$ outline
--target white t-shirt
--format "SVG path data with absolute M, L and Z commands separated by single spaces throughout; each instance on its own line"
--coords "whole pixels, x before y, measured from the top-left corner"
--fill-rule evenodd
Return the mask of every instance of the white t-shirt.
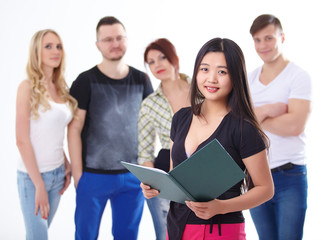
M 257 107 L 267 104 L 279 102 L 282 102 L 287 104 L 289 99 L 300 99 L 311 100 L 312 91 L 311 88 L 311 80 L 309 74 L 295 64 L 290 62 L 276 78 L 266 86 L 262 84 L 259 79 L 262 67 L 256 69 L 248 75 L 249 86 L 254 106 Z M 289 162 L 300 165 L 306 164 L 306 154 L 305 143 L 306 137 L 304 132 L 298 136 L 292 136 L 284 137 L 265 131 L 270 140 L 269 160 L 270 168 L 274 168 L 285 164 Z
M 61 166 L 64 162 L 64 148 L 63 144 L 65 135 L 66 125 L 70 122 L 72 118 L 72 114 L 70 109 L 67 104 L 62 104 L 49 101 L 51 109 L 42 112 L 42 106 L 40 106 L 39 113 L 39 118 L 30 120 L 30 137 L 36 159 L 38 167 L 40 172 L 45 172 L 53 170 Z M 23 172 L 27 172 L 22 159 L 21 156 L 18 160 L 18 170 Z

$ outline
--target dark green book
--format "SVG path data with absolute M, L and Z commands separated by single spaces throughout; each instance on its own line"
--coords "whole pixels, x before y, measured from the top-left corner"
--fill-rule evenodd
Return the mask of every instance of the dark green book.
M 236 184 L 244 178 L 245 178 L 245 174 L 223 147 L 215 138 L 205 146 L 191 155 L 191 156 L 168 173 L 159 169 L 146 167 L 131 163 L 121 162 L 124 166 L 138 178 L 142 182 L 160 191 L 159 197 L 184 204 L 186 199 L 199 202 L 204 202 L 212 200 L 216 198 Z

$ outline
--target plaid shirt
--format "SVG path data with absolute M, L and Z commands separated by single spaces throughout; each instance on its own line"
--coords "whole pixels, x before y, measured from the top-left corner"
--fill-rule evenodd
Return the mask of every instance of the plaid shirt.
M 138 163 L 142 164 L 147 161 L 151 161 L 154 162 L 155 156 L 154 154 L 156 145 L 156 139 L 158 135 L 160 141 L 162 149 L 170 149 L 170 132 L 171 128 L 172 118 L 174 114 L 170 105 L 167 99 L 162 92 L 161 85 L 151 94 L 143 100 L 140 111 L 139 115 L 138 126 Z M 191 79 L 186 74 L 180 73 L 180 78 L 190 83 Z
M 138 163 L 141 164 L 147 161 L 154 161 L 155 157 L 154 154 L 156 143 L 156 139 L 157 135 L 158 135 L 162 148 L 169 149 L 170 147 L 170 135 L 171 123 L 173 115 L 172 109 L 167 99 L 162 92 L 161 86 L 160 84 L 156 91 L 143 100 L 140 111 L 139 115 L 138 128 L 138 143 L 139 141 L 138 150 Z

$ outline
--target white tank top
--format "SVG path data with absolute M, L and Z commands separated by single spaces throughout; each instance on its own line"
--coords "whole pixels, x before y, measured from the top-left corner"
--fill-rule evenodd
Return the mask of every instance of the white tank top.
M 66 127 L 72 118 L 72 114 L 68 104 L 64 103 L 56 103 L 52 101 L 49 102 L 51 109 L 44 111 L 42 106 L 39 107 L 39 118 L 30 120 L 30 137 L 36 159 L 38 166 L 40 172 L 45 172 L 53 170 L 61 166 L 64 162 L 64 140 Z M 18 161 L 18 170 L 25 172 L 27 172 L 22 159 L 21 156 Z

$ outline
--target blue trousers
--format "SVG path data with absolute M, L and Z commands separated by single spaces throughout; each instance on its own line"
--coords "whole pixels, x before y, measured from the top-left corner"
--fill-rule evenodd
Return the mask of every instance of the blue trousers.
M 169 208 L 170 202 L 169 200 L 157 197 L 153 197 L 155 198 L 147 199 L 146 201 L 152 217 L 155 231 L 156 235 L 156 240 L 164 240 L 166 239 L 167 231 L 167 216 Z
M 307 171 L 306 166 L 295 165 L 292 169 L 286 170 L 281 170 L 272 174 L 275 187 L 275 193 L 273 198 L 269 201 L 257 207 L 250 210 L 251 216 L 254 222 L 260 240 L 298 240 L 302 239 L 303 233 L 303 228 L 305 219 L 305 215 L 307 207 Z
M 76 240 L 93 240 L 98 238 L 99 229 L 101 220 L 107 201 L 110 199 L 112 211 L 112 234 L 115 240 L 136 240 L 137 238 L 139 225 L 142 215 L 144 203 L 144 197 L 140 186 L 140 182 L 132 173 L 116 174 L 100 174 L 84 172 L 78 184 L 76 191 L 76 200 L 75 223 L 76 228 L 75 237 Z

